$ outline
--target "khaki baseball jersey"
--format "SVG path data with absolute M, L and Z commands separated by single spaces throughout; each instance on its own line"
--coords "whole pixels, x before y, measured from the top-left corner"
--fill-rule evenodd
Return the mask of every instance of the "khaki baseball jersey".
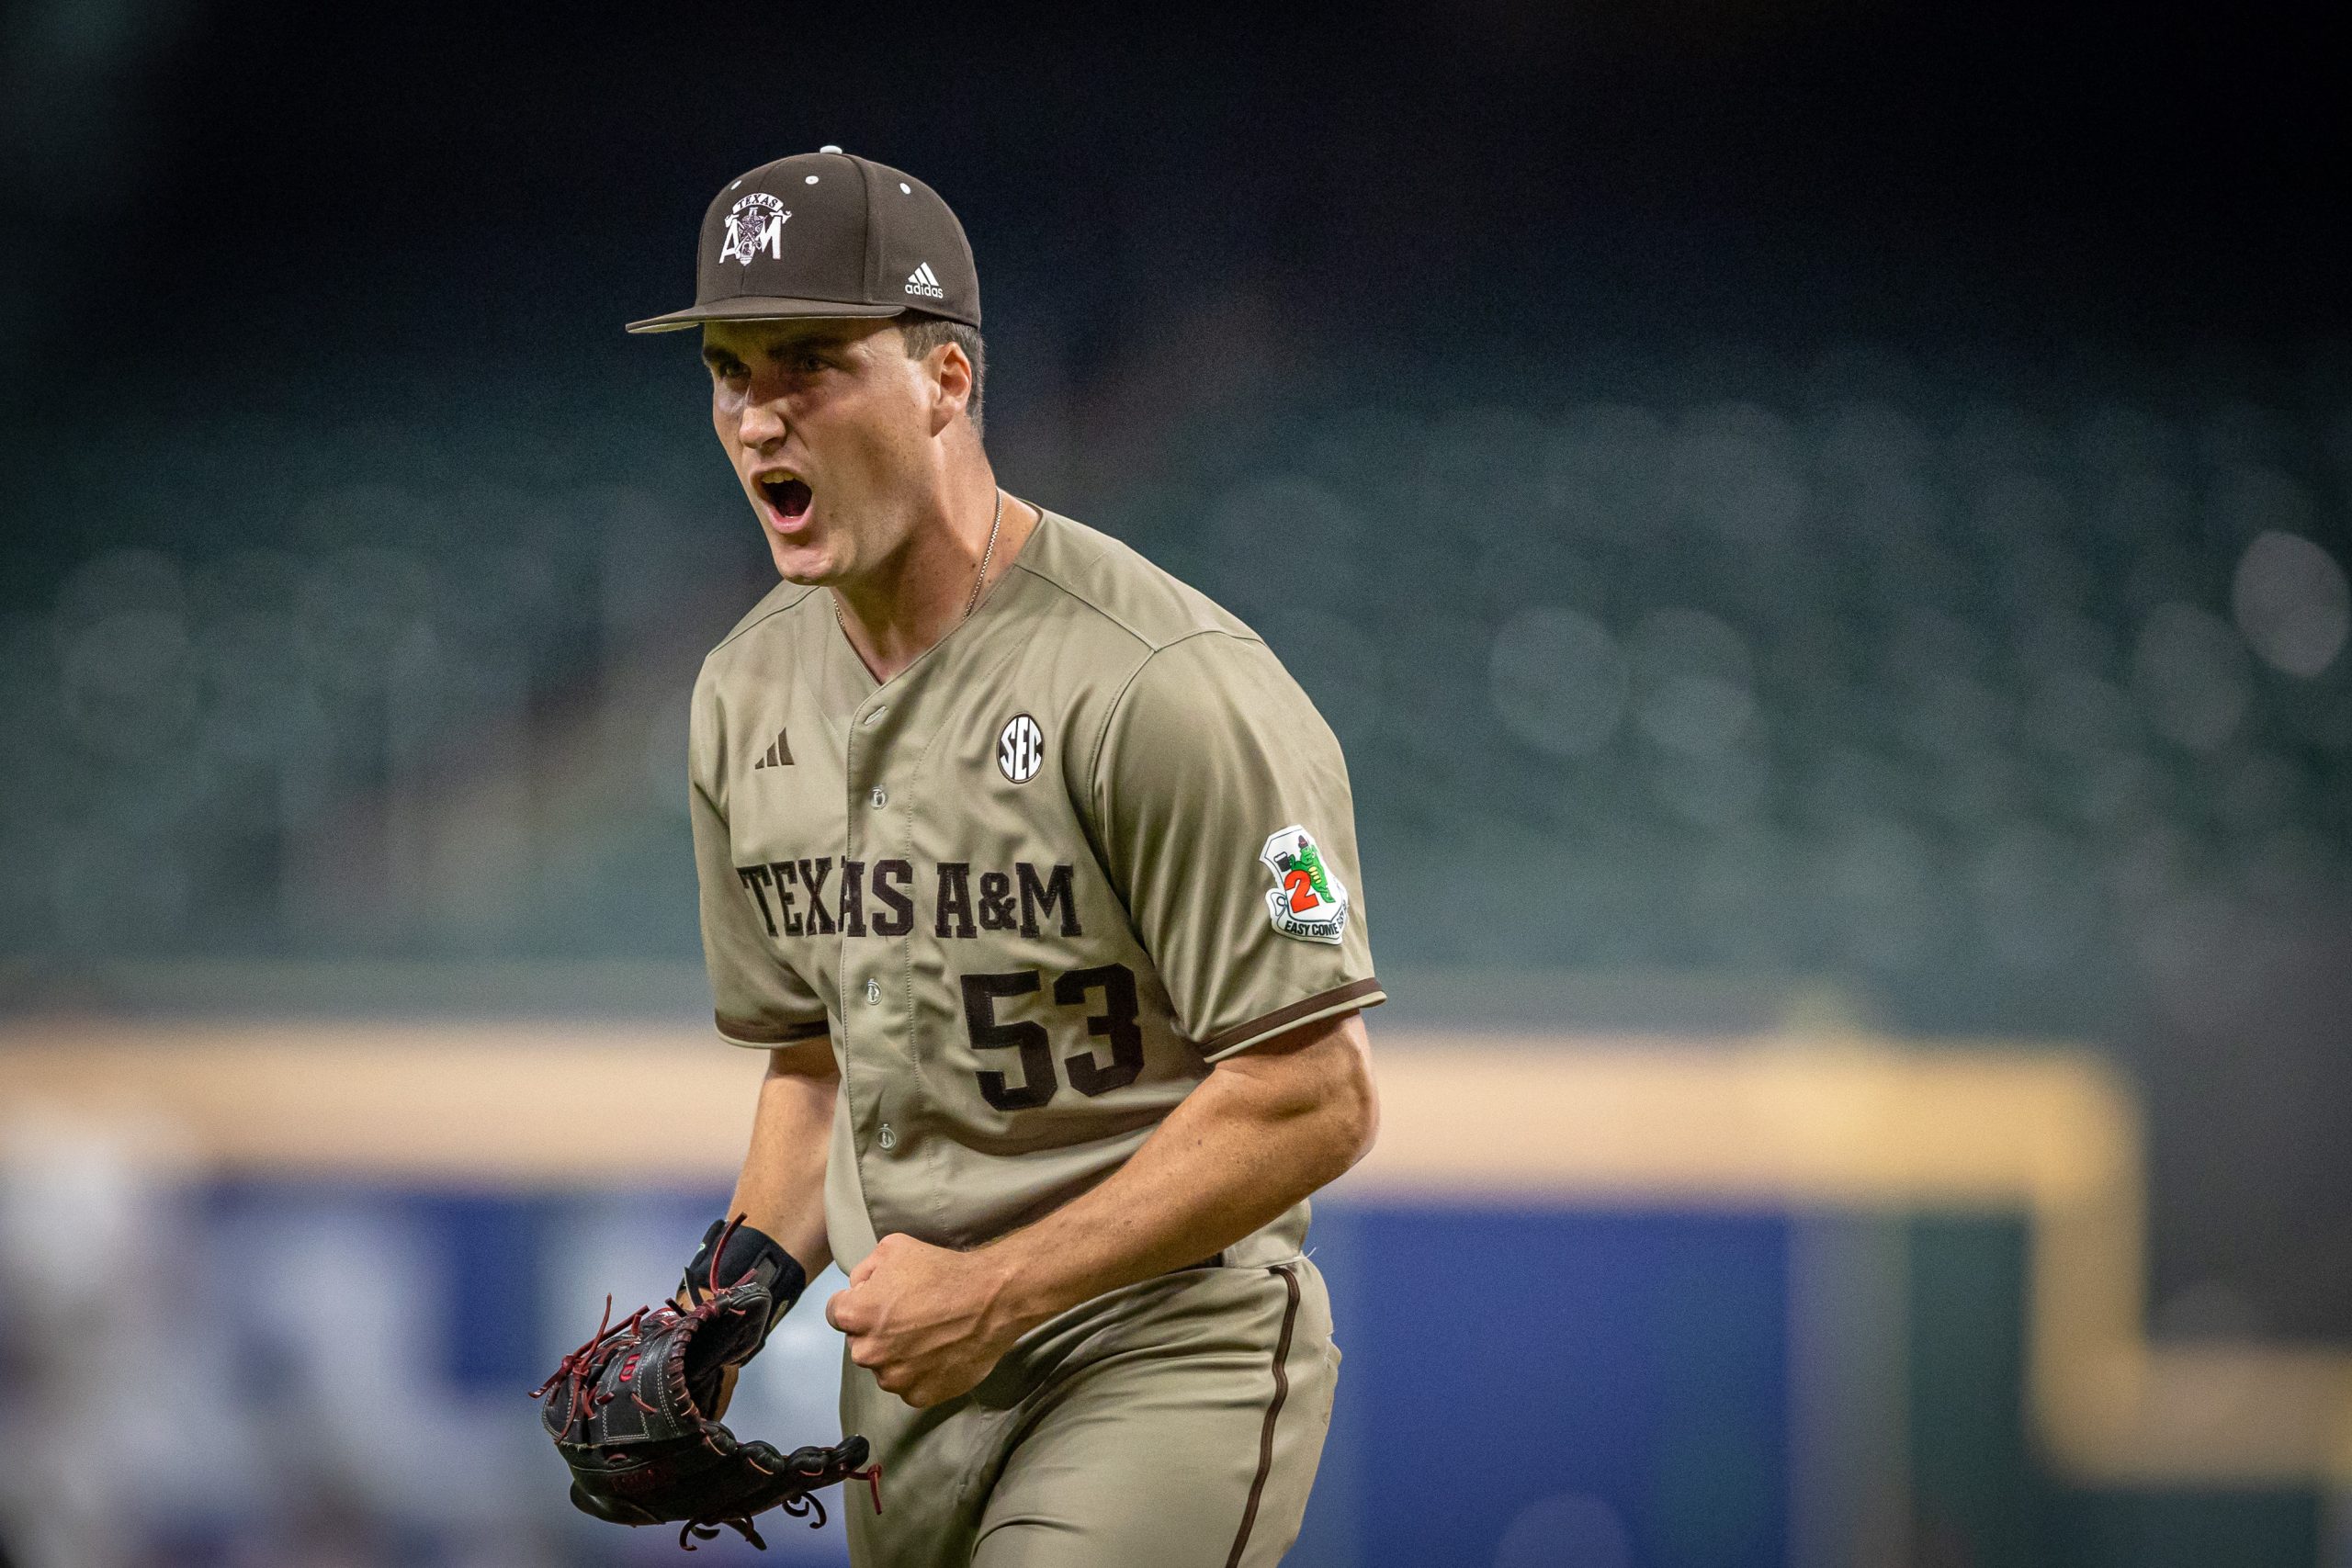
M 706 950 L 721 1036 L 753 1048 L 830 1035 L 842 1072 L 826 1189 L 831 1245 L 844 1269 L 893 1231 L 948 1247 L 972 1247 L 1057 1208 L 1114 1170 L 1217 1060 L 1293 1028 L 1384 1000 L 1370 961 L 1349 784 L 1337 739 L 1264 643 L 1233 615 L 1107 536 L 1048 511 L 978 610 L 892 680 L 877 684 L 845 638 L 828 592 L 787 584 L 770 593 L 707 659 L 694 694 L 690 790 Z M 1234 1251 L 1251 1259 L 1295 1255 L 1308 1219 L 1303 1202 Z

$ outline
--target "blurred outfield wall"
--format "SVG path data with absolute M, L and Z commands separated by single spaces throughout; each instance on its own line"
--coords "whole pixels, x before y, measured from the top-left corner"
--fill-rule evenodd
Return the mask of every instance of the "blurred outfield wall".
M 1902 1045 L 1838 1032 L 1685 1039 L 1379 1032 L 1385 1126 L 1376 1152 L 1318 1204 L 1315 1258 L 1331 1279 L 1348 1373 L 1297 1564 L 1860 1568 L 1881 1564 L 2288 1565 L 2326 1562 L 2324 1511 L 2352 1462 L 2352 1354 L 2212 1341 L 2169 1347 L 2147 1339 L 2141 1115 L 2111 1070 L 2081 1051 L 1990 1044 Z M 761 1061 L 688 1029 L 501 1022 L 11 1022 L 0 1035 L 0 1282 L 26 1369 L 0 1401 L 6 1529 L 27 1562 L 638 1562 L 675 1549 L 572 1517 L 523 1393 L 587 1329 L 607 1289 L 625 1305 L 662 1292 L 739 1160 Z M 838 1339 L 804 1306 L 756 1365 L 740 1426 L 793 1443 L 831 1434 Z M 777 1533 L 784 1560 L 840 1561 L 831 1531 Z M 385 1431 L 427 1435 L 417 1451 L 383 1455 Z

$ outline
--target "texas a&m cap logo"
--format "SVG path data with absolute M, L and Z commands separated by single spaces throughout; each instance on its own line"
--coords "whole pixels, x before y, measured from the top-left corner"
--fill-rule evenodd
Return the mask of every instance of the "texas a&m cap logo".
M 758 254 L 781 260 L 783 227 L 792 215 L 775 196 L 765 192 L 752 192 L 735 203 L 725 219 L 724 237 L 718 258 L 721 264 L 731 260 L 748 266 Z

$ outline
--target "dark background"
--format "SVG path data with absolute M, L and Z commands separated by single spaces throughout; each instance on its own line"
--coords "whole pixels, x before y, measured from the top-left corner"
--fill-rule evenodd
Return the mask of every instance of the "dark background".
M 2306 10 L 1692 0 L 1657 6 L 1421 6 L 1265 17 L 780 6 L 62 6 L 6 14 L 0 610 L 8 614 L 7 987 L 17 1005 L 139 1005 L 145 962 L 692 958 L 684 824 L 642 781 L 697 655 L 759 591 L 765 568 L 709 441 L 687 346 L 624 338 L 620 322 L 685 302 L 702 206 L 737 171 L 825 141 L 914 170 L 956 205 L 975 243 L 988 310 L 991 446 L 1010 487 L 1128 537 L 1264 626 L 1350 741 L 1384 968 L 1513 976 L 1520 1021 L 1742 1028 L 1807 1008 L 1912 1034 L 2086 1039 L 2140 1080 L 2155 1115 L 2157 1298 L 2166 1332 L 2352 1335 L 2346 1038 L 2347 661 L 2294 679 L 2219 654 L 2245 713 L 2223 741 L 2137 739 L 2130 819 L 2069 818 L 2032 742 L 2031 599 L 2052 581 L 2106 690 L 2146 694 L 2144 626 L 2160 602 L 2229 618 L 2231 571 L 2254 532 L 2282 527 L 2346 559 L 2352 363 L 2345 334 L 2342 62 Z M 1643 613 L 1693 603 L 1747 637 L 1771 783 L 1729 840 L 1640 795 L 1646 742 L 1547 750 L 1498 719 L 1485 638 L 1528 605 L 1566 604 L 1622 633 Z M 1961 763 L 1898 739 L 1938 672 L 1980 663 L 1984 750 L 2026 781 L 1976 817 L 1925 804 Z M 1835 475 L 1849 432 L 1871 430 L 1937 500 L 1913 554 Z M 313 660 L 316 700 L 220 674 L 218 604 L 264 607 L 236 628 Z M 1370 686 L 1317 639 L 1272 629 L 1302 562 L 1321 606 L 1391 662 Z M 75 675 L 75 626 L 145 615 L 157 677 Z M 1807 477 L 1809 500 L 1746 532 L 1742 485 L 1766 457 Z M 485 905 L 454 843 L 492 844 L 525 822 L 533 846 Z M 237 703 L 311 728 L 216 745 Z M 307 614 L 355 630 L 341 665 L 304 640 Z M 1689 454 L 1731 499 L 1714 507 L 1678 477 Z M 617 755 L 625 784 L 572 787 Z
M 2149 349 L 2242 334 L 2270 344 L 2338 333 L 2344 114 L 2317 14 L 2290 8 L 1684 4 L 1373 7 L 1272 18 L 943 12 L 900 27 L 824 8 L 686 7 L 657 19 L 631 10 L 160 5 L 109 17 L 32 4 L 16 8 L 9 120 L 22 229 L 11 245 L 40 303 L 19 330 L 46 355 L 73 355 L 118 327 L 134 343 L 244 341 L 268 321 L 359 330 L 496 355 L 547 333 L 570 339 L 679 285 L 682 235 L 731 171 L 820 139 L 912 166 L 953 197 L 1007 306 L 1046 296 L 1081 356 L 1106 356 L 1164 323 L 1188 290 L 1250 285 L 1291 331 L 1334 340 L 1367 376 L 1406 370 L 1394 355 L 1494 345 L 1566 352 L 1634 325 L 1776 341 L 1789 334 L 1941 331 L 2005 346 L 2096 334 Z

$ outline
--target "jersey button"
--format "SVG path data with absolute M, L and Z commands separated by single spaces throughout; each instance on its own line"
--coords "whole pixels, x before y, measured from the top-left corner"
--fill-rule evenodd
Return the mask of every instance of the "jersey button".
M 865 725 L 869 727 L 879 721 L 888 711 L 887 706 L 874 708 L 866 713 L 861 722 Z
M 879 809 L 887 806 L 888 797 L 887 791 L 882 787 L 876 784 L 869 794 L 869 802 L 872 807 Z
M 883 1123 L 879 1130 L 877 1141 L 880 1148 L 886 1152 L 893 1150 L 897 1144 L 897 1135 L 888 1123 Z
M 865 999 L 869 1005 L 878 1004 L 882 997 L 882 990 L 877 979 L 870 978 L 866 981 L 864 988 Z

